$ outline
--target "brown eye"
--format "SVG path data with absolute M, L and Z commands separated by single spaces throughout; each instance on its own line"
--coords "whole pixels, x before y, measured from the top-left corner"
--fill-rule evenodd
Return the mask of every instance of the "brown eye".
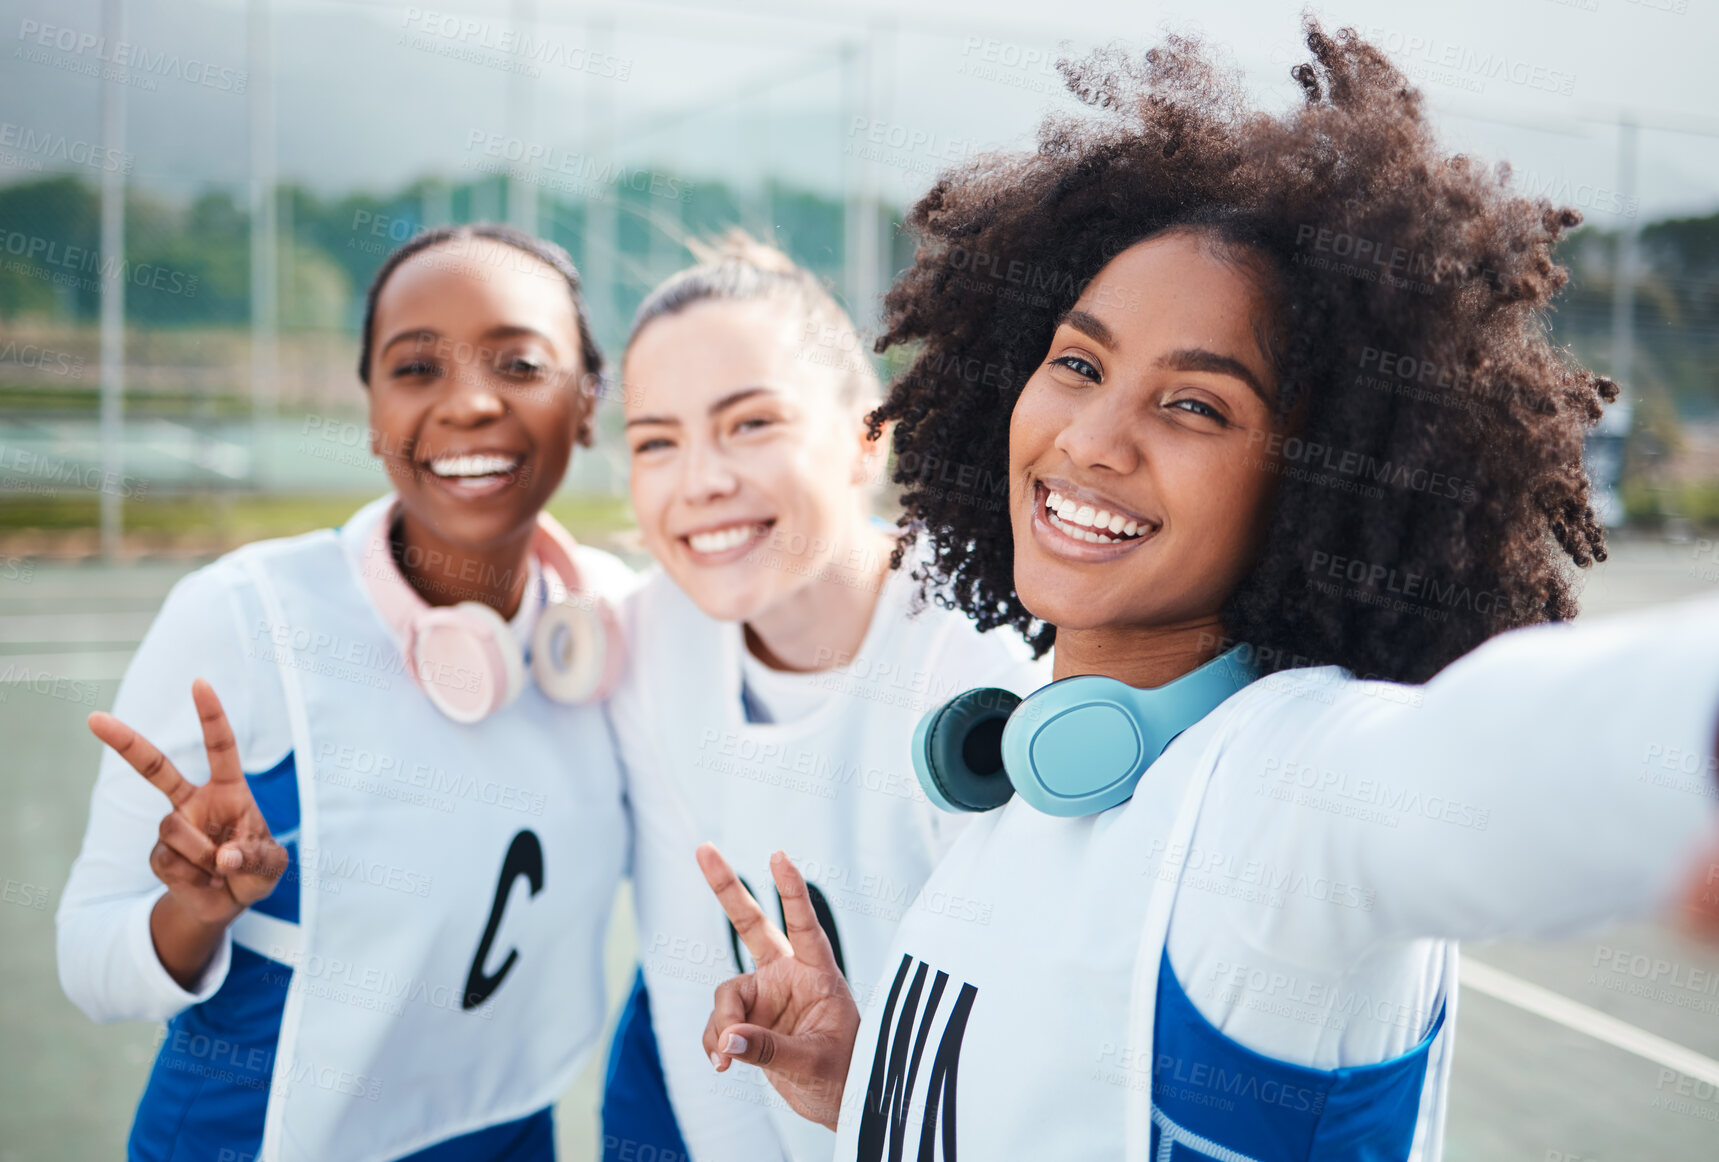
M 1195 399 L 1179 399 L 1167 405 L 1173 408 L 1179 408 L 1211 419 L 1221 424 L 1227 424 L 1227 418 L 1215 408 L 1205 402 Z
M 1068 355 L 1051 360 L 1052 365 L 1063 366 L 1084 378 L 1094 382 L 1100 382 L 1102 377 L 1097 368 L 1088 361 L 1078 356 Z

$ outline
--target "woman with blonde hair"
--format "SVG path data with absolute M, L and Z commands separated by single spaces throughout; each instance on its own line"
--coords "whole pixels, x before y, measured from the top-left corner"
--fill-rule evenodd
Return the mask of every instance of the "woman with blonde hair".
M 951 839 L 953 818 L 935 813 L 915 783 L 908 744 L 921 713 L 958 690 L 980 684 L 1029 691 L 1047 676 L 1013 631 L 985 634 L 945 603 L 917 610 L 898 538 L 872 514 L 884 447 L 864 421 L 882 393 L 851 320 L 816 278 L 780 253 L 737 232 L 697 251 L 698 264 L 667 279 L 640 306 L 622 362 L 632 501 L 645 543 L 659 564 L 623 610 L 634 663 L 610 705 L 627 775 L 635 828 L 634 873 L 642 971 L 613 1047 L 604 1102 L 604 1157 L 726 1159 L 827 1158 L 833 1135 L 789 1112 L 757 1078 L 715 1085 L 700 1040 L 714 987 L 751 964 L 703 882 L 693 855 L 700 841 L 718 842 L 752 889 L 769 887 L 769 854 L 786 841 L 808 877 L 811 900 L 850 988 L 864 999 L 884 984 L 882 955 L 898 921 L 917 908 L 986 922 L 981 901 L 922 897 L 919 889 Z M 948 465 L 935 467 L 975 505 L 1003 506 L 1006 497 Z

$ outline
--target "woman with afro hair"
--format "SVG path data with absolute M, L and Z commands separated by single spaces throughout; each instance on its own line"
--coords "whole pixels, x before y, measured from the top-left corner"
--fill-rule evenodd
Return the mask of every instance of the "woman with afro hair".
M 891 979 L 860 1013 L 840 980 L 792 862 L 773 859 L 786 932 L 775 929 L 710 846 L 699 862 L 760 967 L 719 987 L 704 1041 L 716 1070 L 756 1063 L 795 1110 L 838 1130 L 838 1159 L 1106 1158 L 1282 1162 L 1440 1158 L 1454 1032 L 1459 940 L 1552 934 L 1660 908 L 1693 880 L 1715 835 L 1715 726 L 1719 716 L 1719 601 L 1571 627 L 1577 609 L 1574 570 L 1605 556 L 1581 462 L 1582 440 L 1617 389 L 1548 342 L 1544 313 L 1567 276 L 1550 252 L 1579 215 L 1511 192 L 1507 172 L 1439 153 L 1416 93 L 1376 47 L 1309 22 L 1301 106 L 1279 116 L 1255 111 L 1194 42 L 1173 37 L 1138 61 L 1111 49 L 1064 67 L 1071 90 L 1097 114 L 1048 120 L 1035 153 L 986 156 L 942 178 L 911 212 L 917 258 L 887 297 L 887 346 L 913 353 L 872 422 L 891 425 L 907 530 L 931 546 L 919 581 L 986 627 L 1013 625 L 1054 656 L 1055 681 L 1017 706 L 999 691 L 962 696 L 922 722 L 915 759 L 928 795 L 943 807 L 984 811 L 939 865 L 895 935 Z

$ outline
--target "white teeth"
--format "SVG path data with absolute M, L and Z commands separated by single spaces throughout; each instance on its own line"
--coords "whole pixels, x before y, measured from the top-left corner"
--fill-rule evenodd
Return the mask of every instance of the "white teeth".
M 697 553 L 719 553 L 737 546 L 749 540 L 757 533 L 759 526 L 755 524 L 743 524 L 706 532 L 696 533 L 688 537 L 689 544 Z
M 439 457 L 429 461 L 429 470 L 440 478 L 461 478 L 482 477 L 501 474 L 511 471 L 521 462 L 519 457 L 490 454 L 469 454 Z
M 1060 516 L 1053 515 L 1049 517 L 1051 524 L 1065 534 L 1077 539 L 1096 544 L 1108 544 L 1117 543 L 1119 539 L 1097 533 L 1089 528 L 1082 528 L 1063 521 Z
M 1047 511 L 1053 515 L 1052 524 L 1074 537 L 1096 543 L 1113 543 L 1117 540 L 1134 537 L 1144 531 L 1145 527 L 1142 523 L 1119 514 L 1097 509 L 1091 505 L 1081 505 L 1057 492 L 1049 491 L 1046 504 Z M 1117 535 L 1105 537 L 1104 532 Z

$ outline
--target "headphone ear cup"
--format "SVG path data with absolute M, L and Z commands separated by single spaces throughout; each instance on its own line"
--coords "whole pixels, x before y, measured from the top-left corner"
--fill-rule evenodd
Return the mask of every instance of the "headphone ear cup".
M 611 664 L 612 642 L 606 626 L 597 611 L 566 602 L 555 602 L 544 607 L 534 631 L 531 664 L 532 674 L 539 688 L 551 699 L 564 703 L 579 703 L 598 697 Z
M 984 812 L 1004 805 L 1015 792 L 1003 761 L 1001 744 L 1004 726 L 1022 699 L 1011 691 L 998 688 L 982 688 L 964 692 L 923 717 L 915 731 L 913 753 L 916 772 L 928 799 L 942 809 L 955 812 Z
M 512 701 L 523 688 L 525 676 L 522 655 L 508 622 L 486 604 L 468 601 L 451 606 L 430 608 L 414 622 L 409 659 L 415 681 L 438 709 L 458 723 L 474 724 Z

